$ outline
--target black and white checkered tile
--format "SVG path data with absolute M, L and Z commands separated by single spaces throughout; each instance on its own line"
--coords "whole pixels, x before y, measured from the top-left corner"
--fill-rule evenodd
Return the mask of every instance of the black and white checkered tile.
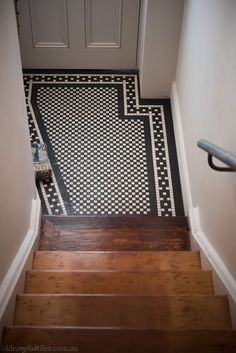
M 24 73 L 25 90 L 31 140 L 46 143 L 53 170 L 53 181 L 38 183 L 38 190 L 42 201 L 44 213 L 57 215 L 68 214 L 77 214 L 81 215 L 92 214 L 98 215 L 111 214 L 156 214 L 162 216 L 183 215 L 183 209 L 170 108 L 168 100 L 147 101 L 139 99 L 138 78 L 136 73 L 126 73 L 68 72 L 31 72 Z

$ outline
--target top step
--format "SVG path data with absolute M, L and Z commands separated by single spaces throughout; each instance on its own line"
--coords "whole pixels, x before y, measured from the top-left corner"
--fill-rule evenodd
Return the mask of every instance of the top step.
M 43 215 L 42 218 L 42 223 L 41 234 L 43 235 L 48 232 L 52 233 L 60 229 L 60 231 L 90 229 L 122 229 L 126 228 L 143 229 L 152 229 L 174 231 L 187 231 L 189 230 L 187 217 L 162 217 L 149 215 L 141 216 L 134 215 L 116 216 L 47 216 Z
M 146 216 L 46 216 L 43 215 L 39 250 L 62 251 L 153 251 L 185 251 L 190 249 L 187 221 L 186 217 L 168 217 Z

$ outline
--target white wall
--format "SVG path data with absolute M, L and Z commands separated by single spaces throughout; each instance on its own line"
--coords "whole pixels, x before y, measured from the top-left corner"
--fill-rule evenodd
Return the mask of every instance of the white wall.
M 140 82 L 141 98 L 161 98 L 170 97 L 171 87 L 175 74 L 177 57 L 179 42 L 182 19 L 184 0 L 142 0 L 138 57 L 138 65 L 140 76 Z
M 236 173 L 221 173 L 211 170 L 207 164 L 207 154 L 196 147 L 197 140 L 203 138 L 220 146 L 231 152 L 236 154 L 236 98 L 235 93 L 236 71 L 236 0 L 186 0 L 176 77 L 172 92 L 172 102 L 180 161 L 183 186 L 187 194 L 185 198 L 195 230 L 195 237 L 200 245 L 205 248 L 205 252 L 236 302 L 236 179 Z M 192 212 L 194 207 L 196 212 Z
M 22 245 L 28 235 L 32 239 L 32 233 L 29 232 L 32 226 L 32 208 L 35 204 L 34 199 L 36 196 L 33 177 L 30 144 L 27 123 L 27 115 L 25 106 L 20 56 L 13 0 L 0 0 L 0 48 L 1 52 L 0 57 L 0 159 L 1 163 L 0 182 L 0 290 L 0 317 L 4 308 L 7 303 L 7 296 L 10 296 L 11 287 L 18 278 L 15 277 L 24 261 L 20 256 L 27 255 L 27 251 L 23 254 Z M 25 242 L 24 250 L 28 249 Z M 18 254 L 21 249 L 22 255 Z M 17 256 L 18 262 L 15 261 Z

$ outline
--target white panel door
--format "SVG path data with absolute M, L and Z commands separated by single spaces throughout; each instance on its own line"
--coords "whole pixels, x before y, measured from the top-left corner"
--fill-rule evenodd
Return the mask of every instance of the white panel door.
M 22 60 L 24 68 L 117 68 L 136 68 L 137 41 L 138 37 L 139 7 L 140 0 L 18 0 L 19 22 L 20 25 L 19 32 Z

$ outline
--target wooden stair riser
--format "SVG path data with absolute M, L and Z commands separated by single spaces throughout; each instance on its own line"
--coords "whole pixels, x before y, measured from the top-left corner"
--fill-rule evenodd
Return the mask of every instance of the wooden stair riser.
M 107 270 L 138 271 L 196 271 L 201 269 L 200 260 L 200 256 L 198 252 L 118 252 L 80 252 L 76 251 L 72 252 L 68 251 L 37 251 L 34 256 L 33 267 L 34 270 Z
M 144 297 L 130 296 L 88 296 L 56 295 L 20 295 L 17 301 L 15 317 L 15 325 L 52 325 L 67 326 L 102 327 L 118 327 L 141 328 L 157 329 L 170 328 L 176 329 L 185 328 L 227 329 L 231 328 L 227 299 L 226 297 L 203 296 L 164 296 L 156 297 L 148 296 Z
M 55 352 L 55 347 L 68 347 L 67 352 L 71 352 L 72 347 L 77 347 L 77 351 L 81 353 L 126 353 L 130 352 L 141 353 L 219 353 L 231 353 L 235 352 L 236 342 L 236 331 L 228 330 L 140 330 L 106 328 L 102 329 L 74 328 L 70 327 L 66 328 L 19 327 L 15 327 L 8 327 L 5 332 L 3 345 L 22 346 L 35 346 L 41 347 L 46 346 L 49 353 Z M 43 348 L 36 351 L 40 353 L 46 353 Z
M 126 294 L 143 295 L 147 294 L 152 295 L 171 295 L 177 294 L 181 295 L 194 294 L 213 294 L 213 287 L 211 273 L 207 271 L 169 272 L 151 272 L 153 273 L 142 272 L 99 271 L 101 272 L 89 271 L 30 271 L 27 276 L 25 291 L 26 293 L 59 294 Z

